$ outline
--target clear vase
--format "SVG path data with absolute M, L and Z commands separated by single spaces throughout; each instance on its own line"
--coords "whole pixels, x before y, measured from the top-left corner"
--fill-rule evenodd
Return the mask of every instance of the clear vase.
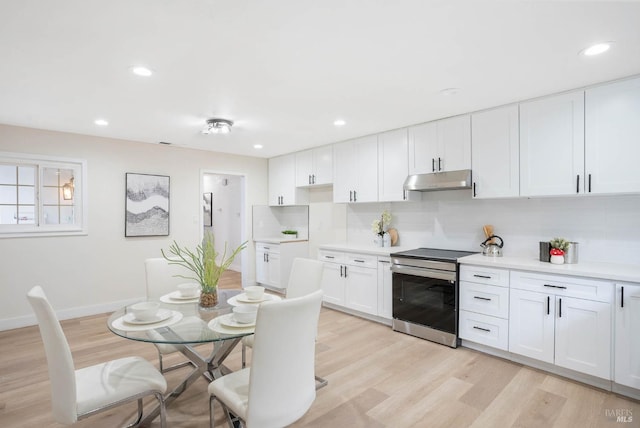
M 376 234 L 374 238 L 374 245 L 378 247 L 382 247 L 383 245 L 383 240 L 381 236 Z
M 212 290 L 214 291 L 202 291 L 200 295 L 199 303 L 200 307 L 205 309 L 214 307 L 218 304 L 218 300 L 217 289 Z

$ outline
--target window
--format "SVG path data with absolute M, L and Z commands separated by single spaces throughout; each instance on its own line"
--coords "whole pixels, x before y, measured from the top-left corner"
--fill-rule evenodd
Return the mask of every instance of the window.
M 87 225 L 85 201 L 86 187 L 83 182 L 86 172 L 86 161 L 0 152 L 0 237 L 9 237 L 78 234 L 86 234 Z

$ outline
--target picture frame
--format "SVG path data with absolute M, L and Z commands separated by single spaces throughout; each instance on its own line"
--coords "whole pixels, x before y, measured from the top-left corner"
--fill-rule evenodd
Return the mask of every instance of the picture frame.
M 125 237 L 165 236 L 169 236 L 170 202 L 170 176 L 135 173 L 126 173 L 125 180 Z
M 208 192 L 203 194 L 203 223 L 204 227 L 212 227 L 212 192 Z

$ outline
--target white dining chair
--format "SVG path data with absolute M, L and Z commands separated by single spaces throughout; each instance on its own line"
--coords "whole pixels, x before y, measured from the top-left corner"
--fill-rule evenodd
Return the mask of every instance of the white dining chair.
M 151 363 L 140 357 L 126 357 L 75 370 L 70 348 L 60 324 L 41 286 L 36 286 L 28 292 L 27 297 L 36 315 L 45 349 L 51 386 L 52 407 L 54 419 L 61 424 L 70 425 L 81 419 L 137 399 L 138 405 L 137 420 L 129 426 L 136 426 L 142 418 L 143 398 L 147 396 L 155 396 L 160 405 L 160 427 L 166 427 L 166 415 L 163 395 L 168 387 L 165 378 Z
M 322 299 L 322 289 L 305 296 L 277 301 L 269 301 L 261 303 L 258 309 L 255 331 L 255 337 L 251 367 L 228 374 L 211 382 L 208 388 L 210 399 L 210 427 L 214 426 L 215 401 L 220 402 L 225 409 L 230 427 L 234 427 L 234 422 L 228 413 L 231 413 L 244 423 L 247 428 L 273 428 L 286 426 L 301 418 L 311 406 L 316 396 L 314 373 L 315 355 L 315 342 Z
M 164 295 L 178 290 L 178 285 L 182 283 L 195 281 L 184 278 L 178 275 L 187 276 L 193 276 L 192 272 L 182 266 L 174 264 L 170 264 L 165 258 L 149 258 L 145 260 L 145 273 L 147 298 L 152 299 L 158 299 Z M 162 374 L 188 365 L 195 367 L 191 361 L 183 361 L 175 364 L 168 367 L 164 367 L 164 356 L 178 352 L 177 347 L 167 344 L 153 344 L 157 348 L 159 367 Z M 203 321 L 194 316 L 191 320 L 187 318 L 183 320 L 182 324 L 187 328 L 189 323 L 200 323 Z M 157 333 L 150 331 L 152 335 Z
M 324 263 L 318 260 L 302 258 L 295 258 L 292 263 L 292 266 L 286 291 L 286 298 L 294 298 L 306 295 L 321 289 Z M 243 337 L 241 357 L 242 367 L 246 367 L 247 348 L 252 348 L 255 335 Z M 319 388 L 327 385 L 328 381 L 320 377 L 316 377 Z

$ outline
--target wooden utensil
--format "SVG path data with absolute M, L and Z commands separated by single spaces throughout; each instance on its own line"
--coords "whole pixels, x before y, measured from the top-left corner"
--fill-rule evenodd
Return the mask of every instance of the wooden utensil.
M 389 233 L 391 242 L 391 246 L 397 245 L 396 244 L 398 240 L 398 232 L 395 228 L 391 228 L 389 229 L 388 229 L 387 233 Z
M 485 232 L 485 237 L 488 238 L 492 236 L 493 236 L 493 226 L 491 225 L 484 225 L 483 228 L 484 234 Z M 494 243 L 494 240 L 491 240 L 490 243 Z

